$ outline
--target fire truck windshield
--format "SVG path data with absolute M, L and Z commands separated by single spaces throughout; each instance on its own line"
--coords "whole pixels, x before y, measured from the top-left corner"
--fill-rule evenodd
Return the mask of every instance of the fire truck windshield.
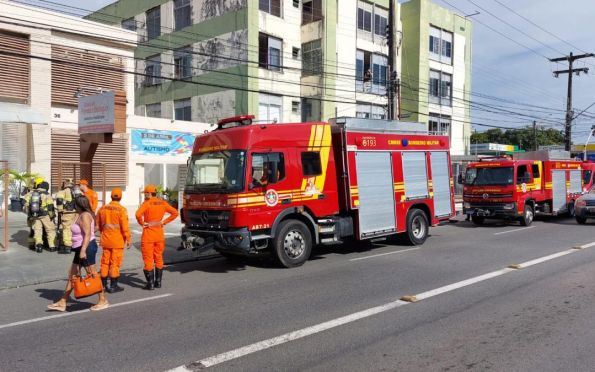
M 486 167 L 484 168 L 467 168 L 465 179 L 465 184 L 470 185 L 513 185 L 513 167 Z
M 590 170 L 583 170 L 583 183 L 586 185 L 591 183 L 591 179 L 592 171 Z
M 241 150 L 210 152 L 195 155 L 190 159 L 185 190 L 186 193 L 198 192 L 202 193 L 223 192 L 238 192 L 244 190 L 245 164 L 246 152 Z

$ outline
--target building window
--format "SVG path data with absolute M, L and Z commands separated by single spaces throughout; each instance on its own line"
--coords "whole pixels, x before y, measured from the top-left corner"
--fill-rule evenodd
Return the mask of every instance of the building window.
M 302 25 L 318 21 L 323 19 L 322 12 L 322 0 L 305 0 L 302 5 Z
M 301 113 L 300 112 L 300 102 L 298 101 L 292 101 L 292 113 L 297 114 Z
M 372 57 L 372 93 L 386 95 L 386 90 L 388 74 L 388 67 L 387 65 L 388 61 L 387 57 L 381 55 L 373 54 Z
M 292 56 L 294 59 L 298 59 L 299 58 L 300 50 L 299 48 L 293 47 L 292 50 Z
M 265 94 L 259 94 L 259 121 L 278 123 L 282 121 L 282 97 L 280 96 Z
M 429 102 L 445 106 L 452 106 L 452 75 L 450 74 L 434 70 L 430 70 L 429 89 Z
M 137 29 L 137 24 L 135 19 L 133 18 L 135 17 L 131 17 L 122 21 L 121 26 L 124 29 L 132 31 L 136 31 Z
M 429 134 L 434 135 L 443 135 L 450 136 L 451 121 L 451 117 L 434 113 L 430 113 L 429 115 L 428 128 Z
M 382 14 L 378 14 L 381 12 L 377 8 L 377 11 L 374 16 L 374 34 L 385 38 L 386 36 L 387 27 L 388 23 L 388 18 Z
M 356 91 L 365 92 L 370 92 L 372 87 L 372 79 L 373 75 L 371 67 L 372 53 L 367 51 L 357 50 L 356 53 Z
M 301 104 L 302 110 L 302 122 L 322 121 L 321 100 L 317 98 L 302 98 Z
M 259 33 L 259 66 L 271 70 L 276 71 L 280 71 L 282 67 L 282 40 L 267 35 L 263 33 Z
M 298 0 L 293 0 L 293 5 L 295 8 L 299 8 L 300 1 Z
M 183 79 L 188 78 L 192 76 L 192 50 L 190 46 L 185 48 L 174 50 L 174 71 L 176 79 Z
M 322 174 L 322 168 L 321 163 L 320 152 L 302 152 L 301 155 L 302 166 L 303 176 L 317 176 Z
M 174 119 L 177 120 L 187 121 L 191 121 L 191 100 L 189 99 L 181 99 L 183 100 L 178 100 L 174 101 Z
M 156 103 L 152 104 L 147 104 L 146 107 L 146 116 L 149 117 L 157 118 L 161 118 L 161 103 Z
M 148 40 L 150 40 L 158 37 L 161 35 L 160 12 L 160 7 L 158 6 L 151 9 L 146 12 L 147 36 Z
M 358 8 L 357 21 L 357 25 L 358 29 L 363 31 L 370 32 L 371 32 L 372 28 L 372 12 L 366 9 L 359 7 Z M 361 5 L 363 4 L 358 4 Z
M 431 59 L 445 63 L 450 64 L 452 63 L 452 54 L 453 34 L 449 32 L 436 27 L 430 26 L 429 53 L 430 59 Z
M 161 66 L 160 55 L 156 55 L 146 59 L 145 64 L 145 84 L 143 85 L 149 86 L 156 85 L 161 83 Z
M 302 66 L 303 76 L 312 75 L 318 75 L 322 73 L 322 59 L 321 38 L 304 44 L 302 44 Z
M 383 119 L 387 118 L 385 107 L 378 105 L 369 104 L 363 103 L 356 103 L 356 117 L 360 118 Z
M 191 7 L 191 0 L 174 0 L 174 13 L 175 29 L 179 30 L 192 24 L 191 17 L 192 10 Z
M 281 17 L 281 0 L 259 0 L 259 8 L 260 10 L 275 16 L 280 17 Z

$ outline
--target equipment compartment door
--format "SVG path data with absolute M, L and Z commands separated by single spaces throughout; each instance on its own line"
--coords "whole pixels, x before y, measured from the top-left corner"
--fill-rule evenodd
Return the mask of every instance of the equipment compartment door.
M 580 170 L 571 170 L 570 173 L 570 187 L 569 192 L 572 193 L 581 193 L 582 189 L 582 171 Z
M 449 166 L 447 152 L 431 152 L 431 166 L 433 187 L 434 197 L 433 195 L 434 205 L 434 216 L 437 217 L 450 215 L 452 211 Z
M 566 171 L 561 171 L 553 170 L 552 173 L 552 186 L 553 200 L 552 211 L 557 212 L 566 209 L 566 197 L 567 193 L 566 188 Z
M 356 157 L 356 171 L 359 193 L 359 230 L 360 238 L 364 238 L 372 236 L 385 234 L 396 230 L 395 206 L 391 154 L 390 152 L 364 152 L 360 151 L 355 153 Z

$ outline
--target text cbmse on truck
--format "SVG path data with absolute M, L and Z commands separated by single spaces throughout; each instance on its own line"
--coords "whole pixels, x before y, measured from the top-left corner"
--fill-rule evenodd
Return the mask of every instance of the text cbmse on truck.
M 581 161 L 571 160 L 568 154 L 540 151 L 515 154 L 513 159 L 497 158 L 468 164 L 464 180 L 463 205 L 464 213 L 471 214 L 472 221 L 476 224 L 482 224 L 486 218 L 506 219 L 519 220 L 523 226 L 527 226 L 531 224 L 536 214 L 557 215 L 565 213 L 574 214 L 574 202 L 582 193 L 582 184 Z
M 285 268 L 303 264 L 309 257 L 313 246 L 339 243 L 347 239 L 366 240 L 404 232 L 410 244 L 422 244 L 427 238 L 430 226 L 447 220 L 454 215 L 453 186 L 448 137 L 428 135 L 424 124 L 349 118 L 339 118 L 328 123 L 252 124 L 253 116 L 240 116 L 220 121 L 216 130 L 197 137 L 189 164 L 183 202 L 183 215 L 182 243 L 185 248 L 200 251 L 211 247 L 226 257 L 233 255 L 257 255 L 270 252 Z

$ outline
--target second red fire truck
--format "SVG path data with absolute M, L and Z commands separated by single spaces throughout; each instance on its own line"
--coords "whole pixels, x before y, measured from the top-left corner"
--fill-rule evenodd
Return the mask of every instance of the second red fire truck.
M 402 232 L 410 244 L 424 244 L 430 227 L 449 220 L 454 214 L 453 184 L 448 137 L 428 135 L 424 124 L 350 118 L 340 118 L 327 123 L 318 122 L 287 124 L 252 124 L 253 116 L 240 116 L 220 121 L 217 129 L 196 138 L 192 157 L 189 162 L 187 181 L 184 192 L 182 241 L 185 248 L 201 251 L 211 247 L 225 256 L 271 254 L 285 267 L 299 266 L 307 260 L 314 246 L 339 243 L 346 240 L 368 240 Z
M 536 214 L 556 215 L 565 213 L 574 214 L 574 202 L 583 192 L 582 186 L 583 176 L 581 170 L 582 162 L 562 157 L 554 158 L 546 151 L 517 154 L 514 159 L 492 159 L 468 164 L 464 180 L 463 208 L 464 213 L 471 214 L 472 221 L 479 226 L 487 218 L 519 220 L 522 225 L 527 226 L 531 224 Z

